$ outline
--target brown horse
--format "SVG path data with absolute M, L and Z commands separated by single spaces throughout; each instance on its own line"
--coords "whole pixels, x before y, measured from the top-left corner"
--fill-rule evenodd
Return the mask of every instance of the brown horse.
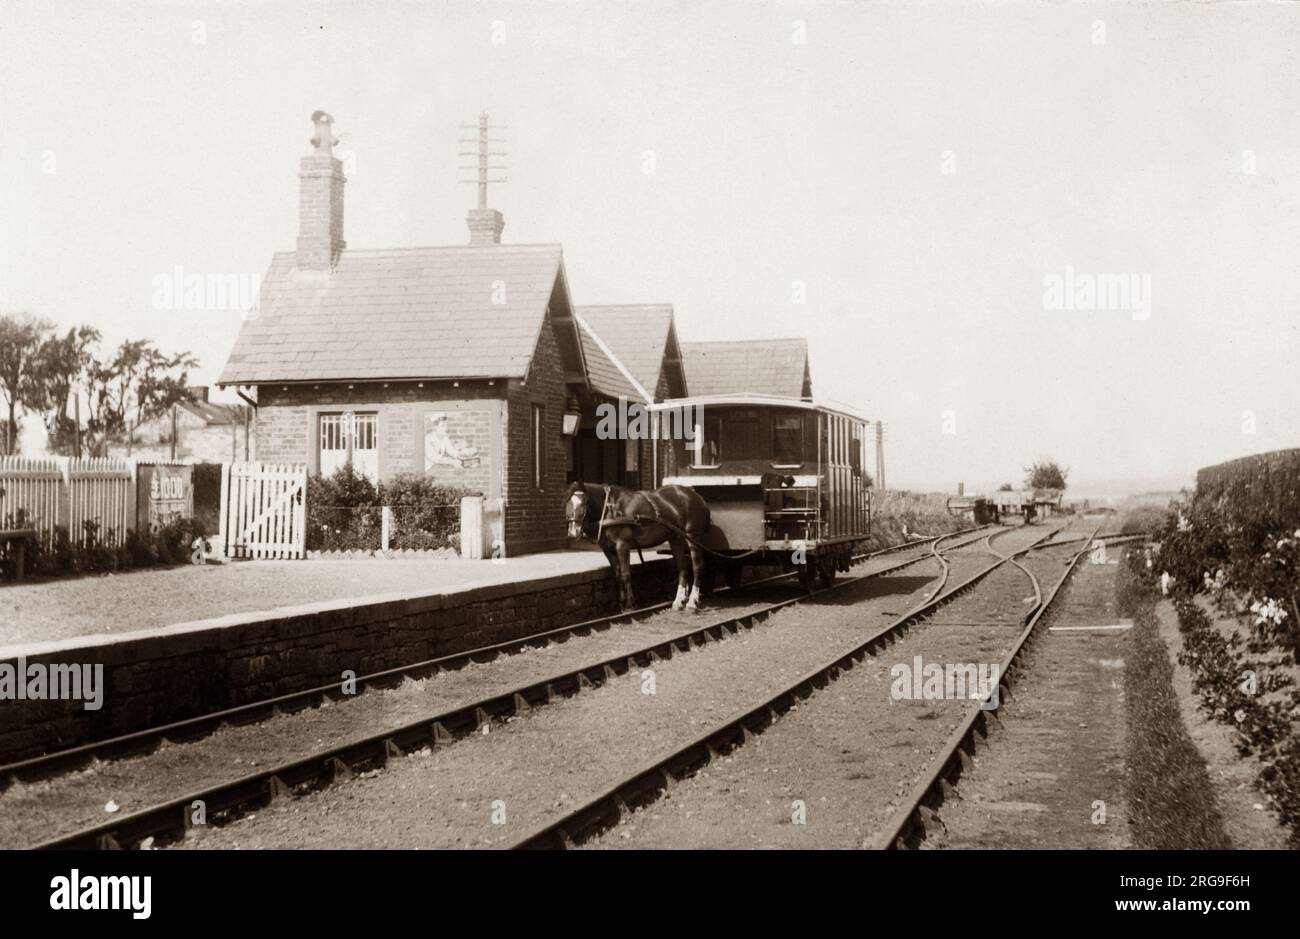
M 678 588 L 672 609 L 698 610 L 704 563 L 704 550 L 696 542 L 702 539 L 710 527 L 709 509 L 702 497 L 690 487 L 674 485 L 651 491 L 634 491 L 619 486 L 574 482 L 568 489 L 566 512 L 570 538 L 585 537 L 601 547 L 618 579 L 620 606 L 625 610 L 634 608 L 630 563 L 630 550 L 654 547 L 668 541 L 678 568 Z

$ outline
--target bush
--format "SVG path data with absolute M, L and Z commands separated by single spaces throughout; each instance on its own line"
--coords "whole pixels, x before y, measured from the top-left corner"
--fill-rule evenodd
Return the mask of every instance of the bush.
M 421 475 L 408 473 L 396 476 L 380 485 L 380 504 L 393 507 L 393 517 L 390 547 L 400 550 L 451 547 L 458 542 L 460 525 L 459 516 L 461 499 L 465 496 L 477 494 L 471 489 L 440 485 Z
M 192 562 L 193 543 L 200 529 L 191 518 L 177 518 L 143 535 L 130 528 L 122 538 L 113 530 L 101 532 L 97 523 L 88 521 L 83 528 L 83 539 L 79 544 L 73 542 L 65 526 L 55 526 L 51 545 L 40 539 L 28 545 L 27 569 L 32 575 L 52 577 L 110 573 L 157 565 L 177 565 Z M 15 572 L 12 546 L 0 553 L 0 576 L 11 579 Z
M 329 477 L 315 475 L 309 478 L 307 489 L 307 549 L 328 551 L 379 550 L 382 544 L 382 508 L 386 505 L 393 509 L 390 548 L 398 550 L 456 547 L 459 537 L 459 507 L 462 496 L 475 494 L 472 490 L 441 485 L 422 475 L 413 473 L 398 474 L 376 488 L 367 478 L 345 465 Z
M 1295 732 L 1294 715 L 1300 713 L 1300 696 L 1285 670 L 1264 669 L 1256 689 L 1242 682 L 1245 672 L 1259 670 L 1259 659 L 1294 665 L 1300 644 L 1300 449 L 1246 458 L 1199 471 L 1197 490 L 1189 503 L 1172 505 L 1157 536 L 1160 543 L 1140 556 L 1135 568 L 1151 583 L 1169 576 L 1168 586 L 1185 645 L 1180 660 L 1191 670 L 1196 691 L 1205 710 L 1236 731 L 1239 751 L 1258 755 L 1263 765 L 1259 784 L 1275 803 L 1281 818 L 1300 845 L 1300 741 Z M 1194 597 L 1200 593 L 1225 614 L 1249 622 L 1250 629 L 1223 633 Z

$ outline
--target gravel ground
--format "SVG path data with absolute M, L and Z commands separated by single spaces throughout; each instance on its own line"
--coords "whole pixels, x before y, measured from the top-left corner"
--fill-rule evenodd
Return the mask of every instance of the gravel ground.
M 111 801 L 126 813 L 200 789 L 263 766 L 290 761 L 353 738 L 362 737 L 588 664 L 600 661 L 706 624 L 708 613 L 693 614 L 665 611 L 636 623 L 499 658 L 419 680 L 407 680 L 393 689 L 374 689 L 342 702 L 332 702 L 242 726 L 227 726 L 198 741 L 164 745 L 151 754 L 95 764 L 50 780 L 15 784 L 0 795 L 0 849 L 28 844 L 106 820 L 104 806 Z M 711 608 L 715 620 L 763 606 L 757 595 L 742 603 L 718 603 Z M 761 595 L 767 599 L 793 595 L 794 589 L 770 587 Z
M 1126 802 L 1124 665 L 1128 632 L 1051 631 L 1049 627 L 1099 626 L 1120 623 L 1115 587 L 1116 565 L 1091 565 L 1086 555 L 1031 646 L 1012 690 L 1012 700 L 1003 706 L 987 747 L 981 747 L 958 784 L 959 799 L 946 800 L 939 813 L 944 826 L 924 843 L 929 848 L 1075 848 L 1108 849 L 1132 847 Z M 1036 571 L 1046 593 L 1060 576 L 1062 564 L 1054 575 Z M 1105 818 L 1099 814 L 1098 802 L 1104 802 Z
M 675 786 L 665 798 L 643 808 L 590 844 L 594 848 L 860 848 L 882 827 L 974 704 L 966 700 L 894 700 L 891 669 L 921 656 L 926 663 L 991 662 L 1001 658 L 1019 632 L 1018 625 L 1029 604 L 1015 602 L 1030 594 L 1023 572 L 1003 567 L 989 576 L 977 590 L 953 601 L 928 622 L 915 626 L 886 652 L 864 661 L 749 743 Z M 994 543 L 1007 551 L 1013 540 L 1007 535 Z
M 847 648 L 921 600 L 932 586 L 935 566 L 933 562 L 865 584 L 856 603 L 835 595 L 780 613 L 755 630 L 654 666 L 655 695 L 645 694 L 646 673 L 625 676 L 579 696 L 561 701 L 449 748 L 413 754 L 378 773 L 271 807 L 222 829 L 211 829 L 189 843 L 207 847 L 485 847 L 507 843 L 622 777 L 628 769 L 741 708 L 758 702 L 830 656 L 830 649 Z M 956 568 L 976 570 L 988 553 L 975 549 L 954 559 Z
M 887 621 L 885 610 L 905 609 L 918 601 L 932 582 L 937 564 L 875 579 L 861 588 L 863 600 L 847 606 L 838 598 L 809 602 L 777 614 L 757 628 L 654 666 L 655 695 L 644 694 L 645 672 L 623 676 L 589 692 L 553 704 L 445 750 L 414 754 L 380 773 L 280 804 L 226 827 L 208 831 L 191 843 L 206 847 L 488 847 L 507 843 L 613 782 L 633 766 L 750 702 L 757 702 L 826 657 L 828 648 L 847 645 Z
M 23 846 L 105 820 L 104 806 L 111 801 L 126 813 L 209 786 L 253 769 L 302 757 L 327 746 L 420 719 L 425 716 L 618 655 L 723 618 L 754 610 L 773 600 L 798 595 L 798 588 L 790 584 L 754 588 L 733 598 L 722 594 L 699 614 L 664 612 L 636 623 L 507 656 L 385 690 L 370 690 L 350 700 L 280 715 L 250 725 L 225 727 L 208 737 L 190 743 L 166 744 L 148 755 L 100 763 L 49 780 L 16 784 L 0 794 L 0 848 Z M 869 560 L 855 568 L 853 576 L 862 576 L 903 561 L 910 555 L 903 552 Z M 922 577 L 938 566 L 932 563 L 916 566 Z
M 502 563 L 420 559 L 389 559 L 250 561 L 219 565 L 187 566 L 67 579 L 24 582 L 0 586 L 0 653 L 4 646 L 98 634 L 117 634 L 238 613 L 270 610 L 279 607 L 396 593 L 440 591 L 473 583 L 477 585 L 606 567 L 606 560 L 597 552 L 557 552 L 509 559 Z

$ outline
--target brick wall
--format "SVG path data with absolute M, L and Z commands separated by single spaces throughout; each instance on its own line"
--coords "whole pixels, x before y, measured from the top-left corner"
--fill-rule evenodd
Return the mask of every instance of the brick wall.
M 600 570 L 448 593 L 331 608 L 326 604 L 280 611 L 274 618 L 253 614 L 148 631 L 131 638 L 96 637 L 8 649 L 1 661 L 17 666 L 20 655 L 30 664 L 103 664 L 106 687 L 102 709 L 87 712 L 80 701 L 0 700 L 0 762 L 8 762 L 200 715 L 254 701 L 338 682 L 345 668 L 362 675 L 537 633 L 617 611 L 616 585 L 611 570 Z M 672 560 L 658 559 L 633 567 L 634 587 L 640 604 L 668 599 L 673 589 Z
M 343 237 L 344 188 L 345 180 L 341 162 L 331 155 L 313 155 L 302 158 L 300 164 L 300 228 L 297 246 L 297 267 L 306 270 L 329 270 L 337 261 L 346 244 Z
M 506 426 L 506 436 L 508 455 L 505 478 L 505 535 L 507 552 L 511 555 L 563 548 L 568 543 L 563 500 L 566 485 L 566 440 L 562 433 L 562 418 L 566 400 L 563 364 L 558 343 L 548 315 L 547 326 L 542 330 L 526 384 L 512 379 L 509 385 Z M 530 441 L 533 403 L 541 403 L 544 410 L 545 476 L 540 490 L 534 484 Z
M 426 473 L 441 483 L 469 488 L 491 498 L 499 497 L 503 470 L 500 437 L 505 386 L 501 380 L 490 386 L 485 380 L 472 382 L 408 382 L 340 384 L 260 385 L 256 429 L 258 459 L 267 462 L 305 462 L 314 473 L 318 468 L 318 415 L 343 411 L 373 412 L 378 415 L 377 444 L 381 479 L 400 473 Z M 443 415 L 447 437 L 475 454 L 458 460 L 432 451 L 424 437 L 438 415 Z

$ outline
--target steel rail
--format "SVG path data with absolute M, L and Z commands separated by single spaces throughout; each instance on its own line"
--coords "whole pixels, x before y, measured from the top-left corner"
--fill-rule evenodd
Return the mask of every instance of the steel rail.
M 611 678 L 691 650 L 713 639 L 720 639 L 763 622 L 775 612 L 821 596 L 831 590 L 845 590 L 932 558 L 938 542 L 973 531 L 967 530 L 938 537 L 930 543 L 931 553 L 902 560 L 888 567 L 842 581 L 814 595 L 800 594 L 727 619 L 713 621 L 676 635 L 506 691 L 447 709 L 399 726 L 350 740 L 295 760 L 268 767 L 230 781 L 218 783 L 127 815 L 59 836 L 32 846 L 38 849 L 108 849 L 134 846 L 148 838 L 163 839 L 183 836 L 194 802 L 201 802 L 208 820 L 223 822 L 293 792 L 320 788 L 349 777 L 358 769 L 384 766 L 389 759 L 423 747 L 439 748 L 478 731 L 489 721 L 509 717 L 601 684 Z
M 240 705 L 0 765 L 0 793 L 16 780 L 29 781 L 84 767 L 97 758 L 105 760 L 150 754 L 165 741 L 189 742 L 203 738 L 226 724 L 248 724 L 279 712 L 304 710 L 328 700 L 340 701 L 353 696 L 342 693 L 343 683 L 336 682 Z M 453 671 L 472 663 L 486 662 L 530 648 L 635 623 L 637 619 L 669 608 L 673 601 L 664 602 L 574 623 L 521 637 L 359 676 L 354 682 L 358 693 L 377 687 L 393 687 L 405 678 L 424 679 L 444 671 Z M 925 547 L 939 539 L 931 539 L 857 555 L 851 560 L 855 563 L 908 548 Z M 755 580 L 739 586 L 744 589 L 763 586 L 794 577 L 797 570 Z M 980 531 L 984 526 L 952 532 L 939 538 Z M 739 592 L 734 588 L 723 586 L 717 592 Z M 870 576 L 897 570 L 890 568 Z
M 803 701 L 869 655 L 892 644 L 910 625 L 983 580 L 986 576 L 1006 562 L 1005 556 L 948 591 L 938 590 L 930 598 L 858 644 L 808 672 L 760 704 L 746 708 L 700 734 L 686 744 L 660 754 L 607 789 L 505 847 L 517 849 L 569 848 L 628 816 L 632 807 L 651 803 L 677 782 L 713 760 L 720 753 L 731 751 L 774 724 L 792 706 Z M 945 584 L 950 568 L 937 547 L 947 536 L 936 539 L 931 551 L 943 564 Z M 1060 529 L 1052 529 L 1033 543 L 1055 535 Z M 1018 555 L 1030 549 L 1033 544 L 1013 553 Z
M 907 848 L 925 837 L 927 824 L 933 824 L 937 817 L 937 810 L 962 773 L 969 765 L 976 746 L 976 737 L 987 738 L 991 711 L 981 707 L 972 710 L 945 742 L 940 758 L 932 761 L 931 768 L 915 786 L 878 835 L 863 846 L 880 850 Z M 1072 556 L 1065 571 L 1046 597 L 1026 616 L 1024 628 L 1001 664 L 998 690 L 999 702 L 1010 697 L 1009 678 L 1034 631 L 1097 536 L 1096 531 L 1084 541 L 1084 546 Z

